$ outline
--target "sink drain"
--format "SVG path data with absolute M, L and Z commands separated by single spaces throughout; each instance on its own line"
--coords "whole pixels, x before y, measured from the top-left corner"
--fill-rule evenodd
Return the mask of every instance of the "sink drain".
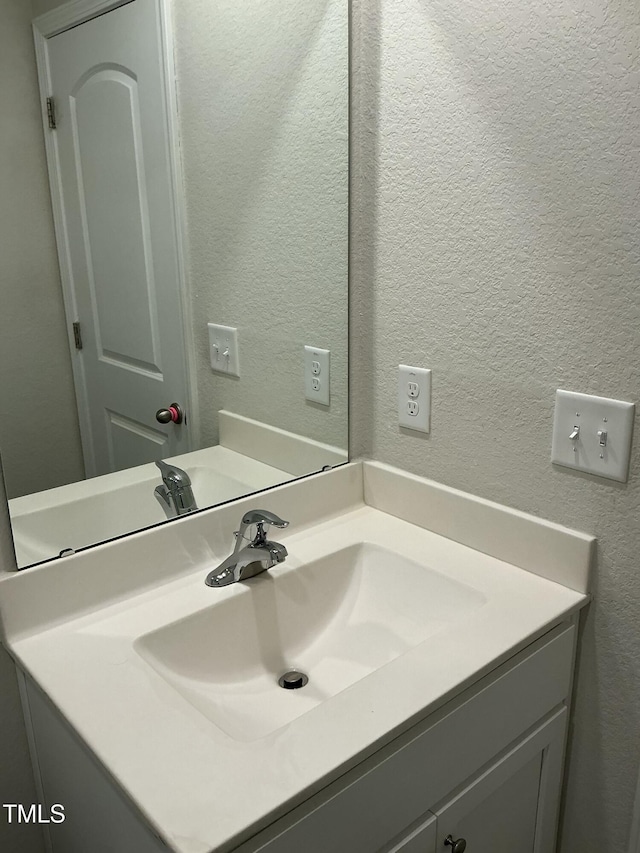
M 279 686 L 285 689 L 297 689 L 305 686 L 309 680 L 307 675 L 297 670 L 290 670 L 282 675 L 278 680 Z

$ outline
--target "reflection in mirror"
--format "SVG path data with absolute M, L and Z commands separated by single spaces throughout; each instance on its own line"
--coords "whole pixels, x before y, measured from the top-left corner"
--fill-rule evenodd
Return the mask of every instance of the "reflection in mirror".
M 348 48 L 348 0 L 129 0 L 60 4 L 50 0 L 5 0 L 0 8 L 0 54 L 5 63 L 0 219 L 2 308 L 0 323 L 0 446 L 19 567 L 23 567 L 347 461 Z M 36 55 L 30 25 L 35 16 Z

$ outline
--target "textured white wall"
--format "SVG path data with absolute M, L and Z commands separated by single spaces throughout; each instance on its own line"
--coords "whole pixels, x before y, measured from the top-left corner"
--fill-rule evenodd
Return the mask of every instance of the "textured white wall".
M 346 448 L 347 444 L 347 191 L 348 119 L 347 0 L 263 0 L 259 3 L 242 0 L 185 0 L 175 5 L 177 65 L 195 343 L 203 445 L 217 442 L 217 411 L 222 408 Z M 222 377 L 210 371 L 207 326 L 208 321 L 239 327 L 241 379 Z M 305 344 L 331 349 L 331 408 L 304 402 L 303 348 Z
M 77 416 L 50 205 L 29 3 L 20 0 L 4 0 L 0 6 L 0 72 L 3 82 L 0 88 L 0 114 L 2 118 L 0 152 L 0 444 L 8 491 L 11 497 L 74 481 L 84 476 Z
M 597 535 L 599 543 L 595 598 L 584 625 L 560 853 L 601 853 L 605 850 L 626 850 L 640 753 L 640 441 L 637 430 L 629 484 L 621 485 L 553 468 L 549 460 L 554 391 L 560 387 L 640 402 L 640 76 L 640 6 L 633 0 L 604 5 L 594 0 L 506 3 L 501 0 L 359 0 L 355 5 L 355 209 L 352 368 L 353 450 L 520 509 Z M 433 432 L 427 437 L 400 432 L 396 424 L 396 369 L 400 362 L 433 368 Z

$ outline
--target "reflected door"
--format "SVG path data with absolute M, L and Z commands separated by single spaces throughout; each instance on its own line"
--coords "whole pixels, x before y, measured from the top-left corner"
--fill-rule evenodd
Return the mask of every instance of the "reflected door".
M 187 424 L 159 424 L 155 412 L 176 402 L 185 407 L 188 392 L 170 136 L 165 91 L 161 26 L 157 0 L 136 0 L 47 40 L 48 56 L 56 116 L 57 169 L 66 233 L 58 236 L 60 253 L 66 253 L 61 266 L 75 304 L 66 306 L 79 322 L 83 348 L 77 353 L 76 380 L 85 462 L 88 476 L 111 472 L 190 450 Z

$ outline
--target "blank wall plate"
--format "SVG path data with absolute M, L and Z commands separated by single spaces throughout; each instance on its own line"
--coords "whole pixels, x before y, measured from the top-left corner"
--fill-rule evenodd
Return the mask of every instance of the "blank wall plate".
M 330 404 L 330 351 L 326 349 L 304 346 L 305 372 L 305 396 L 307 400 L 327 406 Z
M 633 403 L 558 389 L 556 395 L 551 462 L 621 482 L 627 482 L 635 408 Z
M 238 344 L 238 329 L 217 324 L 208 323 L 210 361 L 212 369 L 217 372 L 238 377 L 240 376 Z
M 431 370 L 403 365 L 399 365 L 398 372 L 398 420 L 400 426 L 428 434 L 430 430 L 431 383 Z

